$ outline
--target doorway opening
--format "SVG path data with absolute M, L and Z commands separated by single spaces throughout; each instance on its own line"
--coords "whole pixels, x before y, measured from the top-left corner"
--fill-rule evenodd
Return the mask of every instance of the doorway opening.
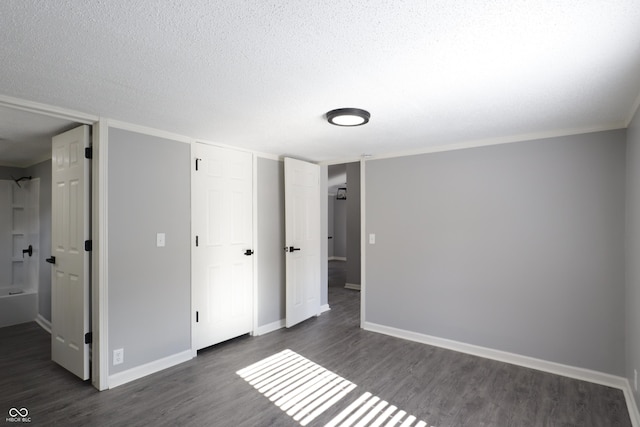
M 328 165 L 327 195 L 328 199 L 328 269 L 329 305 L 333 306 L 336 301 L 342 299 L 332 290 L 345 289 L 351 291 L 346 294 L 356 300 L 360 301 L 361 273 L 361 248 L 360 161 L 342 164 Z
M 5 303 L 9 304 L 9 310 L 2 310 L 5 314 L 11 312 L 13 317 L 0 325 L 8 328 L 34 321 L 50 334 L 52 330 L 52 266 L 46 259 L 52 255 L 52 143 L 53 137 L 82 125 L 71 118 L 54 114 L 50 115 L 8 104 L 0 105 L 0 181 L 4 183 L 3 207 L 6 212 L 0 215 L 0 240 L 7 243 L 0 252 L 0 270 L 8 272 L 3 282 L 9 289 Z

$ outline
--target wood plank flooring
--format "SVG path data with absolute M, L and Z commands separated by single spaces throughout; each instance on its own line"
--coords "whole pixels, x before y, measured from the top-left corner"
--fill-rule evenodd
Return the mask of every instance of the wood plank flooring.
M 330 311 L 290 329 L 282 329 L 260 337 L 241 337 L 201 351 L 196 359 L 128 384 L 100 393 L 87 382 L 83 383 L 50 361 L 50 336 L 34 322 L 0 329 L 0 423 L 5 419 L 10 408 L 28 408 L 31 425 L 144 426 L 296 426 L 300 425 L 235 372 L 287 348 L 355 384 L 356 388 L 308 425 L 323 426 L 366 391 L 380 398 L 435 427 L 456 426 L 561 426 L 600 427 L 631 426 L 622 391 L 614 389 L 365 331 L 359 329 L 359 293 L 336 285 L 329 287 Z

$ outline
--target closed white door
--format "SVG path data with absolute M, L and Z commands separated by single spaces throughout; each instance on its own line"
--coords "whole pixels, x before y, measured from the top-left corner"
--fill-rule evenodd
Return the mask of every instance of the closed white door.
M 285 198 L 286 268 L 286 327 L 290 327 L 320 313 L 320 255 L 321 249 L 320 230 L 321 226 L 320 217 L 320 166 L 295 159 L 285 158 Z
M 85 250 L 85 241 L 90 240 L 89 217 L 90 161 L 85 158 L 85 148 L 89 146 L 90 140 L 89 126 L 83 125 L 53 138 L 52 151 L 52 256 L 46 260 L 52 264 L 52 316 L 51 323 L 52 335 L 52 360 L 84 380 L 89 379 L 89 346 L 85 338 L 89 330 L 89 252 Z
M 196 349 L 207 347 L 252 331 L 253 323 L 253 170 L 251 153 L 227 149 L 196 143 L 194 147 L 193 200 L 193 225 L 194 241 L 192 278 L 193 282 L 194 338 Z

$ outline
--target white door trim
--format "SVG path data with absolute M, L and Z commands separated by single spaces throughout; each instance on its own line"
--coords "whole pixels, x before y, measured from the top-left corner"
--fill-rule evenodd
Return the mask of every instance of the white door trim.
M 360 204 L 361 216 L 360 220 L 361 224 L 361 242 L 360 246 L 361 250 L 361 266 L 360 303 L 360 327 L 364 328 L 366 321 L 366 249 L 368 243 L 366 233 L 367 228 L 366 225 L 366 159 L 362 158 L 360 161 L 360 187 L 361 193 Z
M 259 302 L 258 295 L 258 258 L 260 255 L 258 248 L 258 157 L 253 153 L 252 158 L 253 173 L 252 180 L 252 226 L 253 230 L 252 235 L 252 247 L 254 251 L 254 256 L 252 257 L 253 267 L 253 303 L 253 318 L 251 335 L 254 336 L 258 334 L 258 300 Z
M 92 169 L 92 237 L 93 241 L 92 262 L 92 332 L 93 336 L 92 353 L 92 383 L 95 388 L 101 391 L 109 388 L 108 379 L 109 370 L 108 343 L 108 197 L 108 124 L 106 120 L 100 120 L 93 127 L 92 147 L 93 152 Z
M 190 271 L 191 282 L 190 290 L 191 294 L 190 313 L 191 348 L 191 355 L 194 359 L 197 355 L 197 348 L 195 332 L 195 321 L 196 323 L 195 312 L 194 283 L 193 279 L 195 272 L 195 268 L 193 260 L 193 253 L 195 242 L 195 232 L 193 226 L 195 219 L 195 204 L 193 195 L 195 191 L 195 158 L 196 160 L 195 147 L 196 141 L 192 141 L 190 144 L 190 191 L 191 195 L 190 200 L 191 218 L 190 239 L 190 247 L 191 255 L 190 262 L 191 266 Z

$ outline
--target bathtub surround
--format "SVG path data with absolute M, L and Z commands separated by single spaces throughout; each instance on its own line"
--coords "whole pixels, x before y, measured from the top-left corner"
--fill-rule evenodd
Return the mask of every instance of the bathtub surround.
M 39 252 L 34 254 L 34 258 L 38 264 L 38 284 L 37 288 L 38 296 L 38 312 L 39 316 L 49 322 L 51 321 L 51 265 L 44 260 L 51 255 L 51 208 L 52 204 L 51 191 L 51 178 L 52 174 L 51 159 L 49 159 L 24 169 L 25 173 L 39 179 L 40 183 L 39 198 L 38 202 L 39 208 Z
M 37 316 L 37 307 L 38 293 L 32 290 L 26 290 L 16 287 L 4 287 L 0 289 L 0 328 L 34 321 Z
M 10 303 L 3 301 L 0 305 L 0 312 L 4 312 L 3 318 L 14 320 L 0 321 L 0 325 L 12 324 L 17 321 L 33 321 L 37 316 L 44 325 L 49 325 L 51 318 L 51 266 L 44 261 L 49 254 L 51 245 L 51 160 L 49 159 L 25 168 L 0 166 L 0 182 L 6 182 L 6 188 L 0 183 L 0 197 L 3 201 L 0 206 L 0 222 L 0 233 L 2 237 L 0 244 L 0 263 L 4 263 L 11 259 L 22 258 L 22 246 L 19 253 L 12 253 L 14 249 L 6 249 L 4 243 L 13 245 L 12 240 L 14 236 L 4 238 L 13 232 L 6 229 L 11 226 L 12 218 L 10 213 L 2 211 L 9 208 L 10 203 L 4 203 L 5 197 L 13 197 L 4 193 L 18 189 L 13 179 L 25 176 L 32 176 L 31 181 L 21 181 L 20 185 L 25 189 L 31 189 L 34 198 L 30 204 L 34 209 L 30 214 L 36 219 L 38 230 L 30 230 L 29 243 L 19 243 L 27 248 L 30 243 L 33 248 L 33 253 L 29 260 L 32 277 L 27 280 L 28 284 L 25 289 L 21 286 L 10 286 L 12 281 L 9 277 L 13 268 L 4 266 L 0 270 L 0 288 L 6 288 L 6 292 L 0 291 L 7 298 L 16 298 Z M 20 288 L 24 290 L 23 294 L 8 296 L 9 290 L 14 290 Z M 35 311 L 35 315 L 17 314 Z M 32 310 L 31 305 L 35 300 L 36 306 Z M 5 310 L 5 304 L 12 307 Z M 8 314 L 10 310 L 14 314 Z
M 38 206 L 40 181 L 29 179 L 22 180 L 19 187 L 16 182 L 15 175 L 13 179 L 5 180 L 0 180 L 0 327 L 7 326 L 34 320 L 37 315 L 38 266 L 37 259 L 39 252 L 39 210 Z

